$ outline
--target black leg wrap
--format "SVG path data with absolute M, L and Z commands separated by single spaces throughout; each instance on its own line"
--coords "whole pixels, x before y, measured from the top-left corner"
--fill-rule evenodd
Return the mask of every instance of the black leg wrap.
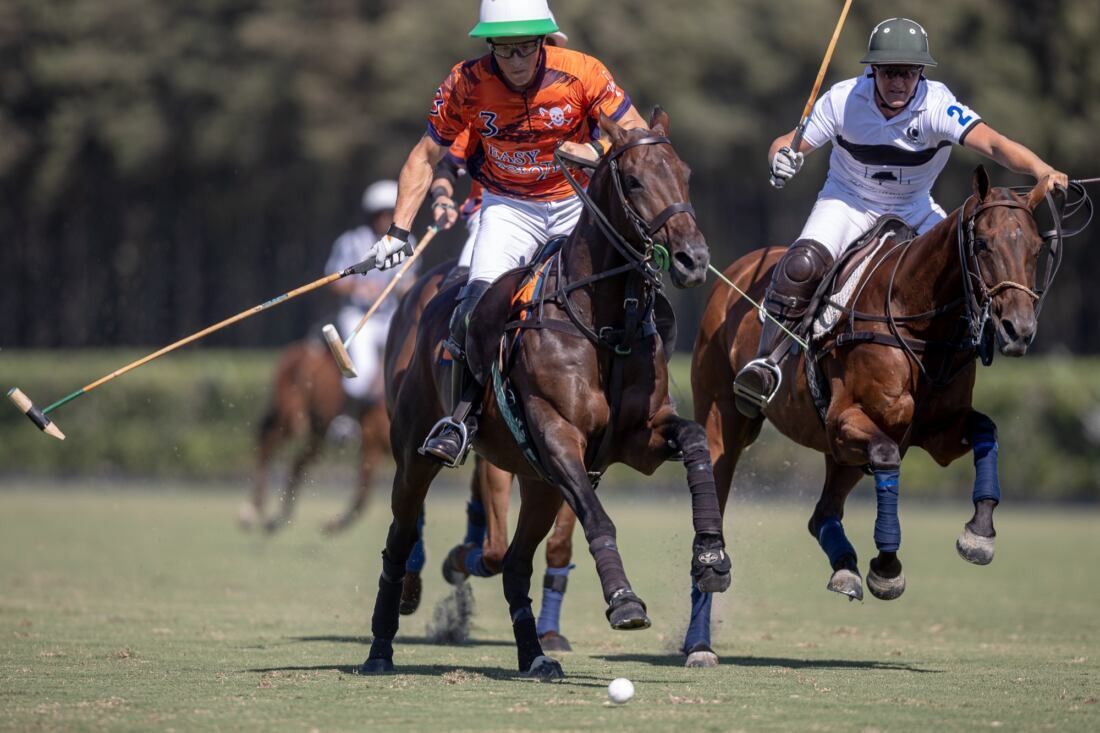
M 677 441 L 682 452 L 687 473 L 687 480 L 692 499 L 693 525 L 697 533 L 711 533 L 720 535 L 722 531 L 722 519 L 705 432 L 702 427 L 695 423 L 687 423 L 681 431 Z
M 536 658 L 542 655 L 542 649 L 538 639 L 535 620 L 529 608 L 527 614 L 513 622 L 513 630 L 517 648 L 519 671 L 524 672 L 528 671 Z
M 387 551 L 384 550 L 382 554 L 383 564 L 382 579 L 391 583 L 401 583 L 406 573 L 406 563 L 403 561 L 399 563 L 390 560 Z
M 589 548 L 595 563 L 598 575 L 604 588 L 615 588 L 629 585 L 626 580 L 614 535 L 599 536 L 591 542 Z

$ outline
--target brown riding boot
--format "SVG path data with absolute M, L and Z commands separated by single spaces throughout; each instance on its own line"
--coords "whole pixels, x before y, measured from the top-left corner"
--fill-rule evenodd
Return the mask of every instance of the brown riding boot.
M 779 365 L 782 356 L 781 347 L 788 335 L 779 325 L 793 332 L 799 327 L 820 280 L 833 262 L 833 257 L 826 247 L 815 240 L 800 239 L 792 245 L 773 269 L 771 283 L 764 298 L 764 308 L 767 314 L 762 329 L 757 356 L 740 370 L 734 380 L 735 406 L 744 417 L 756 419 L 770 402 L 781 385 L 782 375 Z

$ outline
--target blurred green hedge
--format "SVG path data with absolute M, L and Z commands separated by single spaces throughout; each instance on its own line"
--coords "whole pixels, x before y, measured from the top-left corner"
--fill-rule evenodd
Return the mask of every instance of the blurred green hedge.
M 275 351 L 194 350 L 172 355 L 124 376 L 57 410 L 53 415 L 68 437 L 63 443 L 45 437 L 11 406 L 0 412 L 0 475 L 11 477 L 76 478 L 123 476 L 178 478 L 194 480 L 241 479 L 252 472 L 257 424 L 269 398 L 276 358 Z M 999 423 L 1001 474 L 1007 498 L 1100 500 L 1100 360 L 1032 356 L 1017 362 L 999 358 L 991 368 L 979 370 L 975 405 Z M 117 351 L 0 351 L 0 387 L 19 386 L 40 408 L 138 357 L 142 353 Z M 796 447 L 769 428 L 746 454 L 738 475 L 737 490 L 755 493 L 816 493 L 824 474 L 819 454 Z M 907 455 L 901 475 L 905 494 L 958 497 L 966 494 L 973 479 L 972 463 L 966 457 L 944 470 L 918 449 Z M 683 415 L 691 415 L 688 355 L 678 355 L 673 366 L 673 391 Z M 683 469 L 670 465 L 661 473 L 676 482 Z M 629 472 L 615 471 L 608 486 L 621 484 Z

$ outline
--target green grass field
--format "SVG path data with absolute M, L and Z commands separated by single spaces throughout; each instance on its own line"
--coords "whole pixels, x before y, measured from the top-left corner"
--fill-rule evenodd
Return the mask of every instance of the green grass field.
M 359 677 L 354 670 L 365 659 L 386 503 L 377 499 L 365 521 L 337 539 L 322 539 L 317 526 L 343 499 L 335 495 L 303 496 L 299 522 L 274 538 L 243 534 L 232 522 L 239 497 L 228 492 L 8 486 L 0 499 L 0 730 L 524 731 L 528 730 L 845 731 L 1100 730 L 1100 540 L 1095 509 L 1053 510 L 1008 505 L 998 511 L 998 556 L 988 568 L 971 567 L 955 556 L 953 541 L 967 515 L 968 505 L 902 505 L 907 593 L 898 601 L 850 603 L 826 591 L 827 562 L 803 528 L 811 505 L 733 503 L 726 523 L 735 561 L 735 584 L 716 604 L 716 645 L 723 664 L 716 670 L 686 670 L 675 650 L 685 622 L 690 513 L 687 497 L 638 500 L 616 491 L 604 499 L 619 526 L 620 544 L 636 590 L 648 603 L 654 627 L 644 632 L 610 632 L 590 559 L 581 555 L 566 598 L 562 627 L 578 651 L 561 657 L 568 679 L 551 685 L 519 679 L 499 579 L 475 581 L 477 614 L 470 644 L 449 647 L 428 644 L 424 637 L 433 604 L 447 592 L 437 570 L 442 554 L 461 534 L 461 497 L 442 490 L 429 503 L 426 599 L 417 615 L 403 619 L 396 677 Z M 871 554 L 872 506 L 856 504 L 845 522 L 865 563 Z M 606 684 L 617 675 L 633 679 L 638 695 L 624 707 L 606 703 Z

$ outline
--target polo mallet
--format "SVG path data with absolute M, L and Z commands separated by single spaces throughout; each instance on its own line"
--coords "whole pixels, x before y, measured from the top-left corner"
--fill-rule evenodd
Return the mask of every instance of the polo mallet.
M 808 121 L 834 51 L 851 4 L 853 0 L 846 0 L 836 25 L 830 42 L 820 67 L 813 87 L 792 140 L 790 147 L 793 152 L 798 153 L 802 141 L 805 127 Z
M 343 376 L 349 378 L 356 378 L 358 374 L 348 351 L 349 346 L 356 336 L 385 300 L 439 230 L 439 226 L 431 225 L 418 243 L 411 255 L 387 285 L 345 340 L 341 341 L 338 331 L 333 324 L 326 324 L 322 329 L 323 337 Z
M 47 414 L 128 372 L 181 347 L 270 308 L 353 274 L 363 274 L 375 268 L 375 259 L 373 255 L 363 261 L 340 272 L 334 273 L 283 294 L 191 335 L 127 365 L 76 391 L 42 409 L 35 407 L 32 401 L 18 388 L 8 390 L 8 396 L 20 411 L 24 413 L 40 430 L 53 437 L 64 440 L 64 434 L 47 416 Z

